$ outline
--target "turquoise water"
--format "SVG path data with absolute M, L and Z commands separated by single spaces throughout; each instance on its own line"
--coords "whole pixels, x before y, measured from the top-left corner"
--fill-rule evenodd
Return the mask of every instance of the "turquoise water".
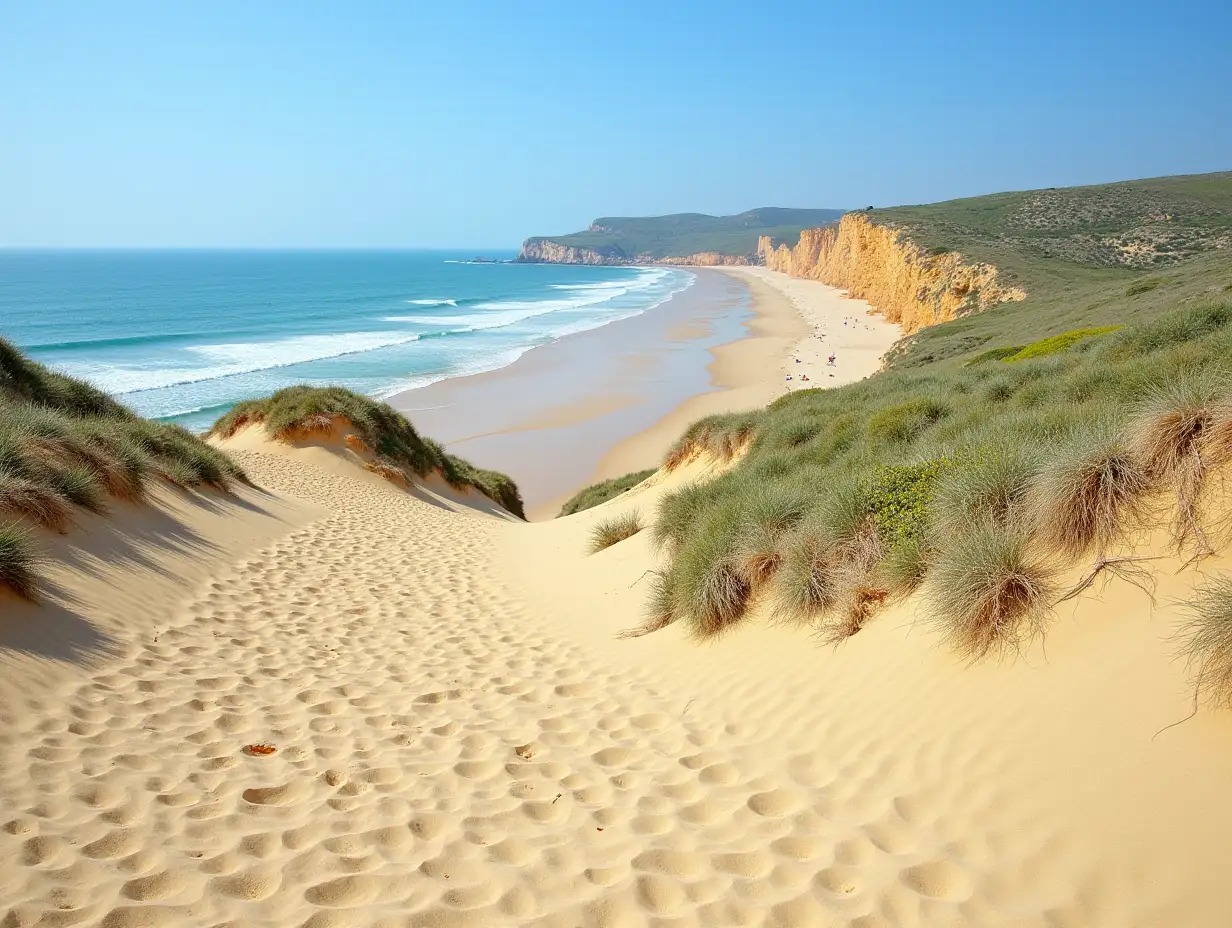
M 0 251 L 0 333 L 43 363 L 96 384 L 142 414 L 202 429 L 240 399 L 261 396 L 293 383 L 341 384 L 379 398 L 450 377 L 499 368 L 535 346 L 646 311 L 692 283 L 694 275 L 678 270 L 471 263 L 471 254 L 440 252 L 108 252 Z

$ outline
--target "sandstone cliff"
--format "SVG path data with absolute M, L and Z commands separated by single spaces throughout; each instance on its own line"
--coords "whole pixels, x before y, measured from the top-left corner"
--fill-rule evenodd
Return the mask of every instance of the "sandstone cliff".
M 845 214 L 838 226 L 804 230 L 796 247 L 775 246 L 769 237 L 761 237 L 757 253 L 767 267 L 795 277 L 813 279 L 848 290 L 852 297 L 866 300 L 890 320 L 899 323 L 907 336 L 920 329 L 1005 302 L 1025 299 L 1023 289 L 1001 283 L 996 266 L 982 263 L 967 263 L 958 253 L 926 254 L 900 229 L 876 224 L 860 213 Z
M 633 263 L 631 257 L 618 248 L 611 246 L 595 249 L 563 245 L 546 239 L 528 239 L 523 243 L 521 251 L 516 260 L 523 263 L 551 263 L 597 265 L 617 265 Z
M 659 264 L 689 266 L 744 266 L 755 262 L 754 256 L 744 255 L 728 255 L 715 252 L 705 252 L 684 256 L 655 257 L 649 254 L 630 255 L 616 246 L 603 246 L 596 249 L 570 246 L 543 239 L 529 239 L 524 242 L 517 261 L 523 263 L 549 263 L 599 265 L 642 265 Z

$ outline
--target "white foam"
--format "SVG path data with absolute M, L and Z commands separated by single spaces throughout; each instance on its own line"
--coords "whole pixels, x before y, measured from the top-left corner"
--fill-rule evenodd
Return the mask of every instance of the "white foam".
M 456 300 L 452 299 L 415 299 L 405 301 L 411 304 L 426 306 L 437 306 L 442 305 L 457 306 Z
M 421 336 L 402 332 L 374 332 L 303 336 L 262 343 L 231 343 L 195 346 L 186 349 L 189 353 L 200 356 L 204 363 L 199 366 L 164 367 L 155 365 L 131 366 L 90 363 L 67 364 L 60 367 L 63 372 L 88 381 L 113 394 L 123 394 L 195 383 L 375 350 L 416 341 Z

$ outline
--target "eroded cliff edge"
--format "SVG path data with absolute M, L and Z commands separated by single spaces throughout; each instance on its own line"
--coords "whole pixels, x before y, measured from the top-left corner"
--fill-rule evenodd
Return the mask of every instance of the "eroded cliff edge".
M 803 230 L 796 246 L 774 246 L 772 239 L 763 235 L 758 244 L 758 257 L 768 268 L 796 277 L 812 279 L 847 290 L 852 297 L 866 300 L 892 322 L 899 323 L 907 336 L 923 328 L 983 310 L 1000 303 L 1025 299 L 1025 290 L 1002 281 L 997 267 L 983 263 L 967 263 L 959 253 L 928 254 L 910 240 L 905 229 L 874 223 L 861 213 L 849 213 L 835 226 Z

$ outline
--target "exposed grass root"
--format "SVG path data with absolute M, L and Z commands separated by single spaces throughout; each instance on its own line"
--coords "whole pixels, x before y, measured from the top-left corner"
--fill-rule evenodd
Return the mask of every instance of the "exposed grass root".
M 1075 586 L 1057 600 L 1057 604 L 1076 598 L 1092 586 L 1097 578 L 1105 571 L 1137 586 L 1144 591 L 1154 604 L 1155 598 L 1156 580 L 1150 571 L 1141 566 L 1140 562 L 1159 560 L 1159 557 L 1139 556 L 1104 557 L 1100 556 Z

